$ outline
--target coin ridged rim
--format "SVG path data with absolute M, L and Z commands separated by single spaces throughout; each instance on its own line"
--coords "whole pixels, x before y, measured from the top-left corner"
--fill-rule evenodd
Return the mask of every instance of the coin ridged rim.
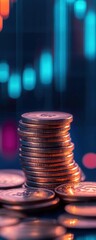
M 58 147 L 56 148 L 62 147 L 60 148 L 65 147 L 66 147 L 70 145 L 71 143 L 71 139 L 69 140 L 67 140 L 63 142 L 52 142 L 54 143 L 50 142 L 52 143 L 45 142 L 47 143 L 42 142 L 44 143 L 37 143 L 31 142 L 20 140 L 20 145 L 23 146 L 29 147 L 40 148 L 51 148 L 55 147 L 53 148 Z
M 21 131 L 28 132 L 32 133 L 30 132 L 34 133 L 45 134 L 54 134 L 55 132 L 60 133 L 62 133 L 66 131 L 70 130 L 71 126 L 70 128 L 70 125 L 67 125 L 61 128 L 54 129 L 56 128 L 52 129 L 53 128 L 49 129 L 45 129 L 31 128 L 26 128 L 19 125 L 20 132 Z
M 38 171 L 32 169 L 28 170 L 25 168 L 23 168 L 25 173 L 27 174 L 25 175 L 36 176 L 43 177 L 43 176 L 47 178 L 47 177 L 51 177 L 54 176 L 52 177 L 65 176 L 72 175 L 72 174 L 77 172 L 78 170 L 79 172 L 79 167 L 76 165 L 74 166 L 70 169 L 66 168 L 68 169 L 60 170 L 58 168 L 58 172 L 53 172 L 45 171 L 47 172 L 40 171 L 42 172 Z
M 62 171 L 66 170 L 64 171 L 66 171 L 67 168 L 69 171 L 76 165 L 75 161 L 72 161 L 72 162 L 65 165 L 64 166 L 62 162 L 62 165 L 50 166 L 50 167 L 49 169 L 49 165 L 42 166 L 38 165 L 38 166 L 33 165 L 29 165 L 28 163 L 28 165 L 21 162 L 23 168 L 28 169 L 30 169 L 30 171 L 45 172 L 50 172 L 48 173 L 53 172 L 57 172 L 61 170 Z
M 73 116 L 70 114 L 62 112 L 52 112 L 44 111 L 46 112 L 42 111 L 44 112 L 31 112 L 22 114 L 21 117 L 22 121 L 26 123 L 31 123 L 29 124 L 33 123 L 38 124 L 36 123 L 41 124 L 39 123 L 48 124 L 55 124 L 69 122 L 71 123 L 73 120 Z M 46 116 L 50 115 L 49 119 L 44 117 L 44 115 L 48 115 Z M 42 113 L 43 117 L 41 119 L 40 116 Z M 51 115 L 53 114 L 54 115 L 52 119 Z M 55 115 L 58 117 L 54 117 Z
M 19 135 L 21 136 L 28 137 L 37 137 L 41 138 L 39 137 L 44 138 L 45 138 L 49 137 L 47 138 L 51 137 L 49 138 L 53 137 L 52 138 L 61 136 L 59 137 L 61 137 L 65 135 L 67 133 L 69 132 L 67 131 L 71 130 L 67 128 L 60 132 L 61 131 L 56 132 L 58 131 L 55 131 L 51 133 L 46 133 L 32 132 L 28 131 L 30 132 L 26 131 L 23 131 L 22 129 L 22 131 L 18 128 L 17 130 Z
M 71 138 L 69 133 L 65 134 L 67 135 L 64 134 L 64 136 L 54 137 L 53 138 L 51 137 L 52 138 L 44 137 L 40 138 L 42 137 L 32 137 L 32 139 L 29 135 L 29 137 L 25 136 L 20 137 L 20 140 L 25 141 L 31 142 L 38 143 L 38 142 L 43 143 L 45 142 L 46 144 L 46 141 L 50 143 L 53 142 L 62 142 L 68 140 L 72 141 L 71 140 Z
M 52 183 L 57 182 L 57 183 L 65 181 L 75 179 L 73 178 L 79 177 L 80 179 L 80 174 L 79 170 L 75 173 L 73 173 L 68 175 L 68 174 L 64 176 L 64 175 L 61 177 L 54 177 L 56 176 L 52 177 L 44 177 L 40 178 L 36 176 L 35 177 L 31 175 L 27 174 L 26 175 L 27 180 L 33 180 L 31 181 L 35 182 L 33 181 L 43 183 L 49 182 Z
M 73 151 L 74 149 L 74 145 L 72 142 L 71 144 L 65 147 L 55 148 L 42 148 L 44 147 L 40 148 L 38 148 L 32 147 L 34 148 L 30 147 L 27 147 L 26 145 L 26 147 L 22 145 L 20 145 L 20 149 L 23 151 L 28 152 L 26 151 L 30 152 L 34 153 L 32 152 L 37 153 L 47 154 L 51 153 L 49 154 L 54 153 L 56 153 L 57 155 L 57 153 L 70 152 L 70 150 Z
M 19 122 L 19 126 L 23 127 L 22 126 L 25 128 L 34 128 L 47 130 L 45 129 L 52 129 L 50 128 L 55 129 L 67 127 L 65 126 L 70 124 L 70 122 L 65 122 L 61 124 L 59 123 L 55 125 L 51 124 L 53 125 L 47 124 L 37 124 L 33 123 L 35 124 L 30 123 L 26 123 L 21 120 Z
M 59 158 L 55 156 L 54 158 L 52 157 L 44 157 L 46 158 L 42 157 L 43 158 L 37 157 L 31 157 L 23 156 L 22 153 L 19 153 L 19 158 L 21 158 L 21 159 L 26 161 L 27 163 L 29 161 L 31 163 L 38 163 L 36 162 L 41 163 L 39 162 L 44 163 L 48 163 L 46 162 L 52 163 L 52 164 L 56 162 L 56 163 L 60 163 L 58 162 L 66 164 L 68 162 L 73 160 L 74 159 L 74 155 L 73 152 L 65 156 Z

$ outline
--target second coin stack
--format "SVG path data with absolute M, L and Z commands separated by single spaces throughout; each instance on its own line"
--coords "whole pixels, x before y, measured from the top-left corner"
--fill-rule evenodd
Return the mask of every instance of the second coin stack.
M 79 182 L 81 179 L 81 173 L 79 168 L 75 161 L 73 152 L 74 148 L 74 144 L 71 141 L 69 132 L 71 123 L 73 119 L 73 117 L 71 114 L 59 112 L 35 112 L 31 113 L 26 113 L 21 116 L 21 120 L 19 122 L 19 126 L 18 130 L 20 138 L 20 144 L 19 155 L 21 162 L 23 170 L 26 176 L 26 186 L 35 187 L 44 187 L 49 189 L 53 189 L 57 186 L 63 183 L 72 182 Z

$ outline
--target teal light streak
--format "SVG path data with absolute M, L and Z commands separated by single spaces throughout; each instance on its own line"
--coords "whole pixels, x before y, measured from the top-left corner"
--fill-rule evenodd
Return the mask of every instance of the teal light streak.
M 89 11 L 87 15 L 86 15 L 84 27 L 84 49 L 85 57 L 89 60 L 94 60 L 96 56 L 96 15 L 93 11 Z
M 12 74 L 9 79 L 8 84 L 8 93 L 10 98 L 16 99 L 20 97 L 21 93 L 21 76 L 20 75 L 16 73 L 17 74 Z
M 6 63 L 0 63 L 0 82 L 3 83 L 7 82 L 9 77 L 9 65 Z
M 87 8 L 87 2 L 84 0 L 77 0 L 74 4 L 74 10 L 75 16 L 79 19 L 80 19 L 84 18 Z
M 66 1 L 62 0 L 55 0 L 54 11 L 54 70 L 55 82 L 57 91 L 61 91 L 61 92 L 65 90 L 66 89 L 67 71 L 67 64 L 68 58 L 67 60 L 68 50 L 67 46 L 68 44 L 68 31 L 67 33 L 68 25 L 67 7 Z
M 26 68 L 23 73 L 23 88 L 28 91 L 33 90 L 35 88 L 36 84 L 36 74 L 35 70 L 30 67 L 28 68 Z
M 40 77 L 41 83 L 47 85 L 52 83 L 53 75 L 53 61 L 51 53 L 47 52 L 46 52 L 42 53 L 42 54 L 40 58 Z

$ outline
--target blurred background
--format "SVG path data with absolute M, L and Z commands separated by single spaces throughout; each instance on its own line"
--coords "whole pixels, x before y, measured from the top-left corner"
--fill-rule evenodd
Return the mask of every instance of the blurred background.
M 17 132 L 18 122 L 22 113 L 30 111 L 48 111 L 46 110 L 54 111 L 54 110 L 70 112 L 74 117 L 74 121 L 72 124 L 71 135 L 72 139 L 75 144 L 75 159 L 85 173 L 88 180 L 96 180 L 96 1 L 94 0 L 13 0 L 0 0 L 0 168 L 20 168 L 18 153 L 18 137 Z

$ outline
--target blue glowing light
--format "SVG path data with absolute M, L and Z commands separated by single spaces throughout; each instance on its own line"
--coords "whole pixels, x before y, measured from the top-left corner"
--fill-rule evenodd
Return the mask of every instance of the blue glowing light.
M 51 84 L 52 83 L 53 75 L 53 61 L 51 53 L 47 52 L 43 53 L 42 54 L 40 60 L 40 77 L 41 83 L 47 85 L 47 84 Z
M 8 91 L 9 97 L 10 97 L 14 99 L 16 99 L 20 97 L 21 93 L 21 76 L 20 75 L 16 73 L 15 75 L 15 73 L 11 75 L 8 82 Z
M 0 82 L 3 83 L 7 82 L 9 77 L 9 65 L 6 63 L 0 63 Z
M 62 0 L 55 0 L 54 11 L 54 47 L 54 70 L 55 80 L 55 84 L 57 91 L 64 91 L 66 88 L 66 84 L 67 66 L 67 58 L 68 50 L 67 46 L 68 42 L 68 31 L 67 33 L 68 25 L 67 10 L 67 6 L 66 1 Z
M 86 15 L 84 27 L 84 49 L 85 57 L 90 60 L 94 60 L 96 56 L 96 15 L 93 11 L 89 11 L 87 15 Z
M 82 19 L 84 16 L 86 12 L 87 6 L 87 4 L 85 0 L 77 0 L 74 4 L 74 9 L 75 15 L 78 19 Z
M 29 91 L 34 89 L 36 85 L 36 74 L 35 70 L 30 67 L 28 68 L 26 68 L 23 73 L 23 86 L 25 90 Z
M 69 4 L 72 4 L 76 1 L 74 0 L 67 0 L 65 1 Z

